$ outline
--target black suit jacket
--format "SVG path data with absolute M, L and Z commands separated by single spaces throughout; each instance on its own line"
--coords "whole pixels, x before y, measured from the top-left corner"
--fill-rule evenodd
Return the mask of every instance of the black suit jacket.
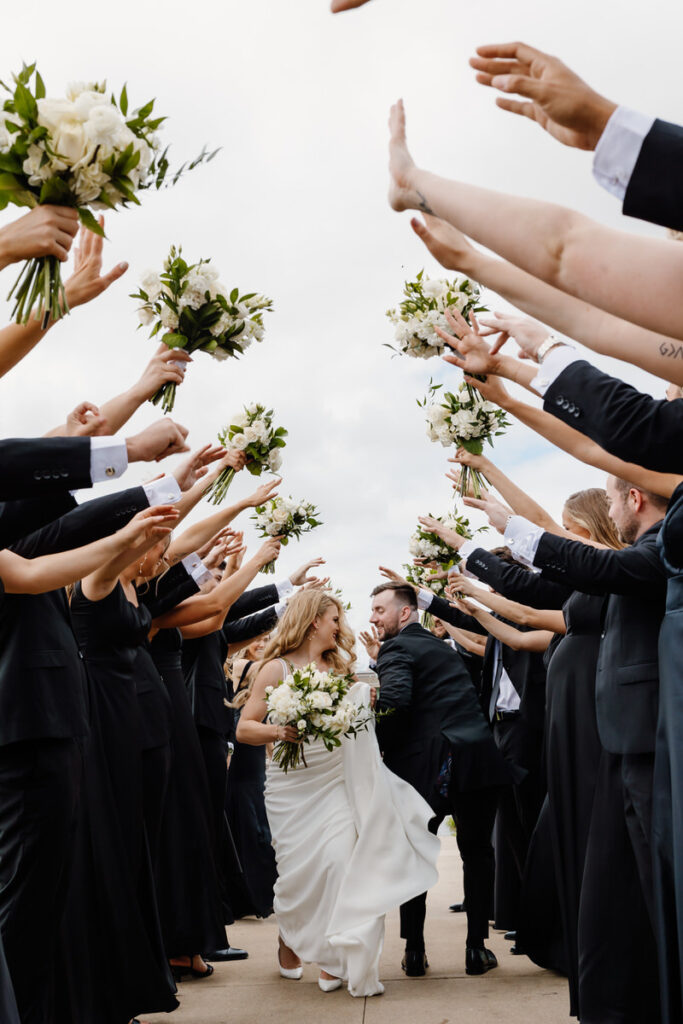
M 683 230 L 683 127 L 657 119 L 644 140 L 624 197 L 623 214 L 679 230 Z
M 544 409 L 595 441 L 606 450 L 626 461 L 634 462 L 652 470 L 683 474 L 683 399 L 658 400 L 605 373 L 583 360 L 578 360 L 566 367 L 549 387 L 544 397 Z M 683 342 L 679 354 L 683 359 Z
M 0 745 L 36 738 L 62 738 L 82 736 L 87 730 L 87 713 L 85 676 L 76 641 L 71 629 L 65 591 L 58 590 L 40 595 L 5 595 L 0 609 Z M 112 533 L 148 504 L 144 489 L 136 488 L 85 503 L 59 520 L 24 538 L 14 547 L 17 552 L 27 558 L 52 553 L 89 543 Z
M 498 593 L 512 600 L 540 609 L 560 609 L 572 592 L 570 588 L 546 579 L 540 574 L 530 572 L 518 565 L 512 565 L 486 549 L 477 548 L 467 558 L 467 570 L 490 586 Z
M 378 721 L 377 734 L 388 768 L 414 786 L 434 807 L 436 785 L 444 754 L 450 747 L 453 758 L 453 783 L 459 790 L 471 790 L 510 783 L 511 769 L 498 750 L 481 708 L 476 690 L 461 657 L 454 649 L 416 623 L 410 623 L 398 635 L 382 644 L 376 664 L 380 685 L 377 708 L 391 713 Z
M 0 441 L 0 500 L 20 498 L 41 497 L 61 491 L 67 491 L 90 487 L 92 483 L 90 473 L 91 443 L 89 438 L 71 437 L 54 437 L 56 438 L 9 439 Z
M 246 591 L 231 605 L 225 622 L 232 622 L 277 604 L 280 598 L 275 584 L 270 584 L 252 588 Z
M 648 754 L 654 750 L 658 705 L 659 676 L 658 663 L 658 642 L 660 626 L 665 612 L 666 574 L 659 555 L 657 540 L 661 524 L 656 524 L 628 548 L 618 551 L 600 549 L 545 533 L 541 539 L 534 562 L 550 578 L 568 581 L 570 586 L 585 593 L 610 595 L 603 608 L 603 622 L 596 680 L 596 706 L 599 735 L 605 750 L 617 754 Z
M 542 733 L 545 714 L 545 691 L 546 671 L 542 653 L 514 649 L 501 643 L 503 666 L 520 698 L 520 715 L 534 732 Z M 435 615 L 455 626 L 484 634 L 487 638 L 482 670 L 482 679 L 480 696 L 483 709 L 488 718 L 494 682 L 496 641 L 476 619 L 459 611 L 443 599 L 435 596 L 429 610 Z M 532 575 L 522 570 L 526 576 Z

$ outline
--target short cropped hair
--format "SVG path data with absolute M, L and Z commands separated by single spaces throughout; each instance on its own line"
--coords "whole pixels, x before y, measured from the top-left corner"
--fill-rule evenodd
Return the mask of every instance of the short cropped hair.
M 391 591 L 397 596 L 398 600 L 412 609 L 417 610 L 418 606 L 416 593 L 413 587 L 407 584 L 398 582 L 389 581 L 386 583 L 380 584 L 374 588 L 370 596 L 374 597 L 379 594 L 386 591 Z
M 624 478 L 614 477 L 615 486 L 624 500 L 631 489 L 637 490 L 646 497 L 653 506 L 657 509 L 666 512 L 670 500 L 664 496 L 655 493 L 623 479 Z

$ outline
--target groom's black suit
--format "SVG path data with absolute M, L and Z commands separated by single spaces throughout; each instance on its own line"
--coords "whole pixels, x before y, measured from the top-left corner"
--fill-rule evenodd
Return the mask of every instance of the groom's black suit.
M 380 683 L 378 709 L 391 713 L 378 721 L 378 737 L 387 767 L 416 788 L 434 810 L 433 828 L 450 812 L 457 824 L 457 839 L 463 862 L 465 897 L 468 921 L 467 945 L 480 949 L 488 933 L 488 921 L 493 889 L 494 863 L 491 836 L 500 790 L 512 781 L 512 770 L 498 750 L 483 713 L 475 687 L 459 653 L 413 621 L 380 648 L 376 668 Z M 427 894 L 422 894 L 401 907 L 401 933 L 409 950 L 424 950 L 423 929 Z M 439 775 L 450 754 L 452 775 L 445 795 L 440 792 Z

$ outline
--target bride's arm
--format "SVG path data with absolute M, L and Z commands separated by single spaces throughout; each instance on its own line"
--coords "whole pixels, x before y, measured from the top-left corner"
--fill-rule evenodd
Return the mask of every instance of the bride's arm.
M 287 741 L 295 741 L 300 738 L 297 730 L 290 726 L 279 726 L 263 722 L 267 712 L 266 691 L 267 686 L 276 686 L 283 678 L 282 665 L 277 661 L 271 661 L 266 664 L 257 675 L 251 694 L 242 710 L 236 731 L 236 739 L 241 743 L 249 745 L 260 746 L 269 743 Z

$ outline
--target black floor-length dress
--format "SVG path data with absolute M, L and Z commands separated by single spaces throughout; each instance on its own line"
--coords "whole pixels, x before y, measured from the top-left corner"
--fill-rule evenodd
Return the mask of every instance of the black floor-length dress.
M 89 601 L 78 584 L 71 603 L 71 618 L 88 677 L 91 719 L 91 731 L 85 754 L 84 792 L 63 929 L 63 969 L 59 982 L 60 1022 L 67 1024 L 126 1024 L 135 1014 L 170 1011 L 178 1005 L 161 935 L 143 813 L 139 708 L 133 672 L 138 646 L 146 637 L 150 623 L 149 612 L 130 603 L 119 583 L 104 600 Z
M 215 836 L 205 767 L 184 679 L 181 662 L 182 637 L 178 629 L 165 629 L 158 632 L 151 644 L 151 654 L 169 695 L 172 718 L 170 779 L 162 817 L 160 851 L 157 868 L 157 894 L 165 946 L 169 957 L 188 956 L 223 948 L 225 941 L 220 882 L 215 859 Z
M 235 741 L 229 772 L 225 806 L 227 818 L 243 871 L 231 888 L 232 909 L 236 919 L 247 916 L 268 917 L 273 913 L 273 890 L 277 877 L 277 871 L 271 833 L 265 807 L 265 746 L 249 746 Z M 247 663 L 240 679 L 241 684 L 252 663 Z M 237 721 L 240 712 L 236 710 Z
M 1 935 L 0 938 L 0 1019 L 7 1024 L 19 1024 L 19 1016 L 14 995 L 12 984 L 3 949 Z M 4 597 L 4 587 L 1 579 L 0 582 L 0 604 Z

